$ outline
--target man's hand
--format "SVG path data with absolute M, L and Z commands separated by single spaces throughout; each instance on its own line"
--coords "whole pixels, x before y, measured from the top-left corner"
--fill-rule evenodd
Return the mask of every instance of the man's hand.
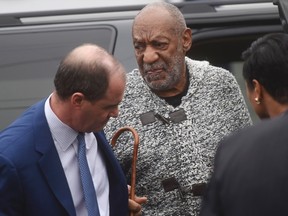
M 134 215 L 135 216 L 141 216 L 141 211 L 142 207 L 141 205 L 147 202 L 147 197 L 137 197 L 135 194 L 135 200 L 133 200 L 129 199 L 128 208 L 129 206 L 130 213 L 131 211 Z M 130 196 L 130 187 L 128 184 L 128 192 Z

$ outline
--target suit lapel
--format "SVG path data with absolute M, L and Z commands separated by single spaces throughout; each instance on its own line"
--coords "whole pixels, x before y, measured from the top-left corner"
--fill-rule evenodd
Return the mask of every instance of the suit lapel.
M 100 150 L 105 159 L 105 164 L 107 168 L 108 174 L 109 175 L 116 175 L 112 177 L 114 178 L 118 178 L 116 179 L 119 180 L 121 179 L 121 175 L 117 175 L 117 174 L 122 171 L 119 169 L 121 169 L 115 156 L 105 136 L 103 131 L 95 133 L 95 134 L 98 144 Z
M 54 194 L 62 205 L 65 208 L 69 215 L 76 215 L 74 206 L 71 193 L 63 170 L 61 164 L 61 163 L 56 150 L 51 148 L 51 151 L 45 152 L 43 156 L 39 161 L 40 168 L 42 169 L 43 173 L 45 176 L 50 187 Z
M 36 115 L 34 126 L 38 129 L 38 133 L 35 140 L 35 144 L 36 150 L 42 154 L 42 156 L 39 161 L 39 165 L 46 179 L 48 184 L 52 191 L 64 208 L 65 208 L 69 215 L 76 215 L 75 208 L 73 202 L 72 197 L 65 174 L 53 140 L 44 112 L 44 102 L 39 104 Z
M 108 175 L 109 181 L 109 195 L 110 211 L 110 215 L 112 216 L 127 215 L 128 213 L 128 194 L 126 178 L 123 173 L 119 163 L 116 158 L 112 150 L 111 146 L 108 142 L 102 130 L 101 132 L 95 133 L 95 134 L 99 148 L 99 149 L 104 157 Z

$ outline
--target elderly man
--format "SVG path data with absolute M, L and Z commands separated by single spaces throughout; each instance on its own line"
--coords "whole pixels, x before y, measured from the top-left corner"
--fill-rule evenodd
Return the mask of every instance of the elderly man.
M 204 61 L 196 61 L 184 56 L 192 45 L 191 29 L 187 28 L 183 15 L 173 4 L 162 2 L 150 4 L 143 8 L 135 18 L 133 25 L 132 34 L 135 53 L 139 68 L 128 74 L 127 86 L 119 117 L 109 123 L 105 129 L 110 137 L 117 128 L 127 125 L 134 127 L 139 133 L 140 140 L 137 167 L 136 192 L 142 195 L 147 195 L 148 201 L 143 207 L 143 215 L 161 215 L 165 216 L 174 215 L 197 215 L 201 201 L 200 197 L 211 171 L 213 158 L 218 143 L 225 135 L 251 124 L 250 117 L 242 95 L 235 79 L 229 71 L 215 67 Z M 132 150 L 128 148 L 126 139 L 122 137 L 115 148 L 116 152 L 125 172 L 129 172 Z

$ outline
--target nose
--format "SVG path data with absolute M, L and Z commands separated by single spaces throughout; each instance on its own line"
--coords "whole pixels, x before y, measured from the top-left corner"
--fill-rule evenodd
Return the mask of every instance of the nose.
M 109 116 L 114 118 L 118 117 L 119 113 L 119 108 L 118 107 L 116 108 L 112 111 L 110 112 Z
M 158 54 L 153 47 L 149 46 L 147 46 L 143 54 L 143 62 L 149 64 L 153 63 L 158 60 L 159 56 Z

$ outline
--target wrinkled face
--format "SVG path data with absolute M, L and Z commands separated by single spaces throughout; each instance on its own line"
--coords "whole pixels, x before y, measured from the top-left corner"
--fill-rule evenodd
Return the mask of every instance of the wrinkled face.
M 136 59 L 142 76 L 147 84 L 151 89 L 163 91 L 173 88 L 180 80 L 184 72 L 185 53 L 182 48 L 182 38 L 173 31 L 173 22 L 163 18 L 156 13 L 152 13 L 147 16 L 141 16 L 135 19 L 132 33 Z
M 119 111 L 118 107 L 123 98 L 125 86 L 125 81 L 121 75 L 112 75 L 107 91 L 105 95 L 102 99 L 93 102 L 86 100 L 83 101 L 83 104 L 80 117 L 82 124 L 82 131 L 89 132 L 94 132 L 102 130 L 107 123 L 111 116 L 115 118 L 118 116 Z

